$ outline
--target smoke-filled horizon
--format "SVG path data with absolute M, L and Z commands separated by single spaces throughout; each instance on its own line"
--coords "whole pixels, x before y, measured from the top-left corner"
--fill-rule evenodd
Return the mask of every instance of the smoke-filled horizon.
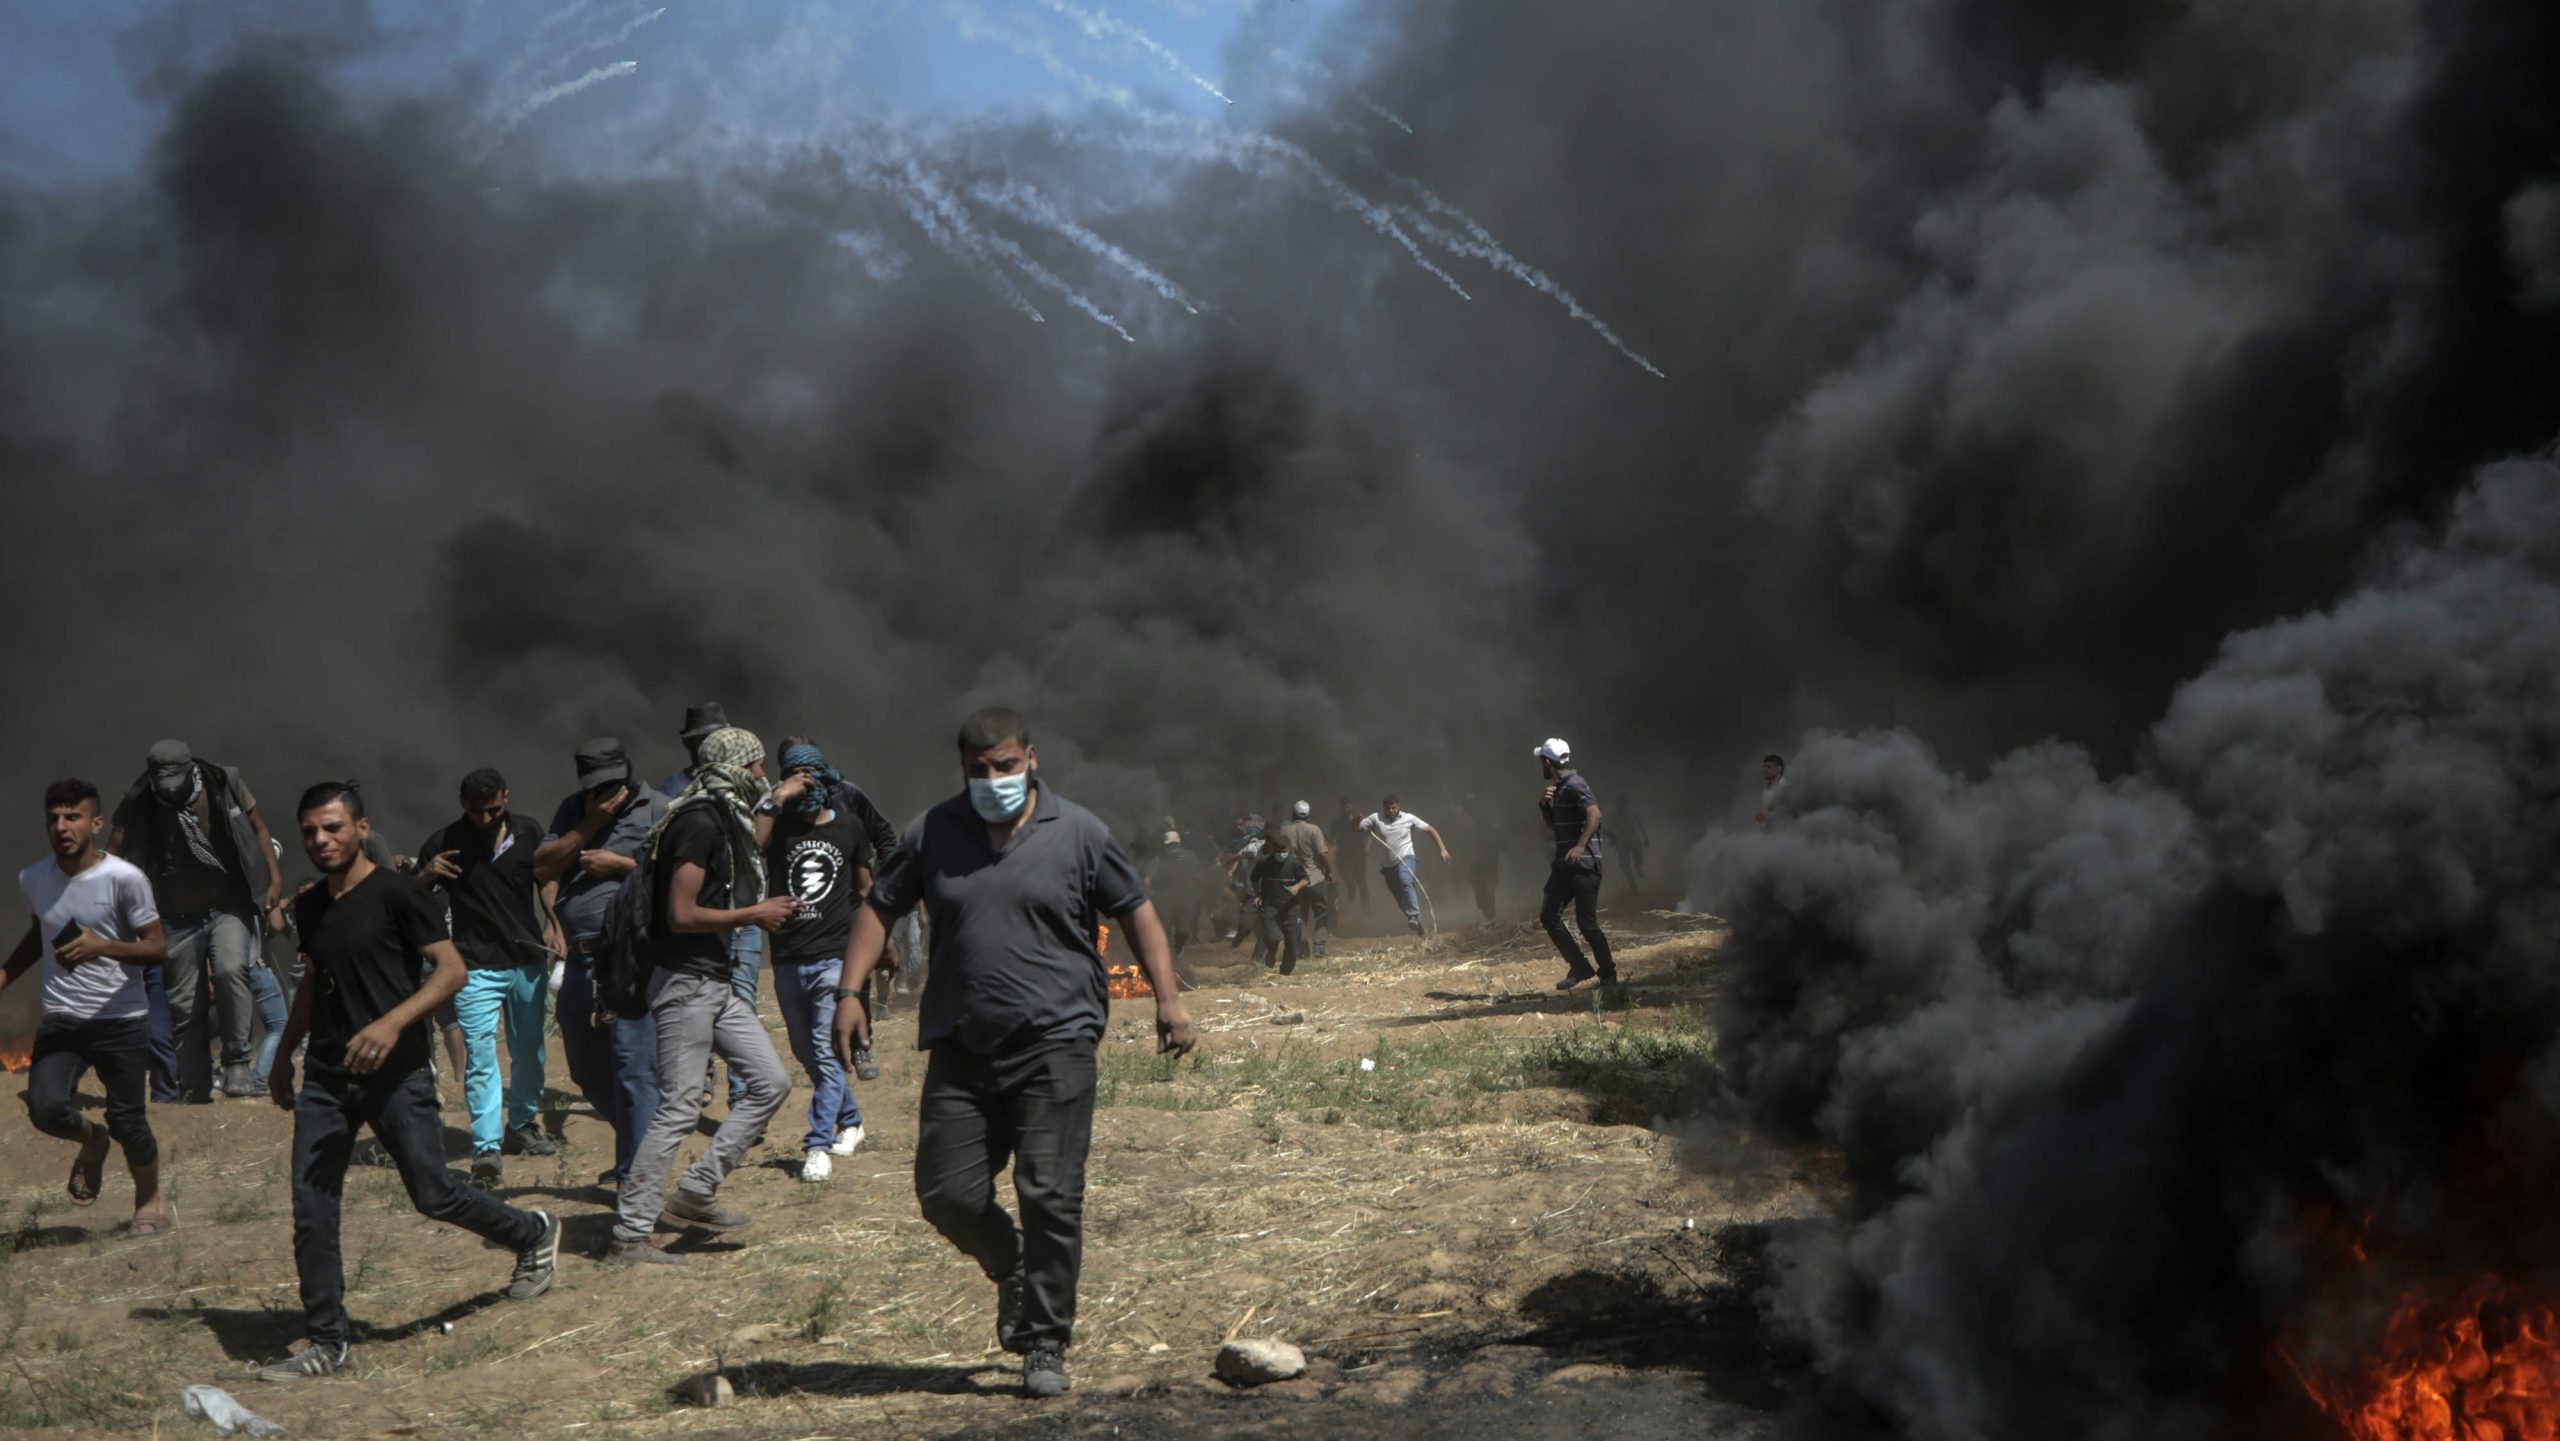
M 627 47 L 697 43 L 720 11 L 574 5 L 536 19 L 504 65 L 421 62 L 440 32 L 358 7 L 169 7 L 118 39 L 154 137 L 130 171 L 0 183 L 0 471 L 19 694 L 0 724 L 0 794 L 23 796 L 28 860 L 43 781 L 78 773 L 116 794 L 163 734 L 245 769 L 274 822 L 313 778 L 360 777 L 395 845 L 445 819 L 462 772 L 495 763 L 536 816 L 567 791 L 577 742 L 617 734 L 651 777 L 674 770 L 682 707 L 709 698 L 768 740 L 805 730 L 899 815 L 952 788 L 952 721 L 997 700 L 1032 716 L 1050 777 L 1117 825 L 1388 790 L 1530 822 L 1536 740 L 1569 737 L 1604 799 L 1680 841 L 1726 822 L 1756 756 L 1809 735 L 1794 794 L 1831 819 L 1705 843 L 1698 899 L 1731 910 L 1751 978 L 1728 1019 L 1735 1086 L 1762 1120 L 1840 1140 L 1859 1184 L 1852 1215 L 1799 1247 L 1779 1312 L 1847 1388 L 1913 1436 L 2213 1434 L 2195 1396 L 2106 1366 L 2064 1376 L 2020 1334 L 2067 1315 L 2097 1345 L 2131 1322 L 2065 1286 L 2048 1314 L 1968 1312 L 1886 1253 L 1927 1243 L 1952 1276 L 1998 1274 L 1985 1216 L 2049 1237 L 2065 1220 L 2018 1199 L 2052 1129 L 2128 1134 L 2133 1165 L 2190 1158 L 2141 1128 L 2195 1115 L 2130 1082 L 2071 1089 L 2096 1115 L 2035 1106 L 2036 1082 L 2250 1048 L 2197 1040 L 2201 957 L 2302 968 L 2336 961 L 2338 916 L 2403 899 L 2413 928 L 2353 957 L 2386 967 L 2550 893 L 2473 863 L 2489 837 L 2550 860 L 2549 707 L 2516 670 L 2551 658 L 2496 626 L 2353 630 L 2340 618 L 2438 606 L 2473 573 L 2548 595 L 2551 467 L 2478 471 L 2560 434 L 2560 14 L 2533 0 L 2281 0 L 2084 15 L 2022 0 L 1666 0 L 1572 9 L 1399 0 L 1281 38 L 1285 8 L 1246 3 L 1223 55 L 1183 55 L 1144 32 L 1144 11 L 954 0 L 940 13 L 972 41 L 1035 64 L 1072 102 L 921 119 L 844 96 L 824 27 L 759 75 Z M 2501 743 L 2432 778 L 2394 768 L 2470 704 Z M 2398 663 L 2390 704 L 2317 727 L 2322 686 Z M 2174 1294 L 2265 1305 L 2293 1283 L 2212 1273 Z M 739 92 L 788 80 L 814 98 L 787 128 Z M 2232 1335 L 2208 1326 L 2129 1361 L 2174 1368 Z M 2161 1195 L 2099 1167 L 2070 1194 Z M 2367 1134 L 2338 1121 L 2299 1163 Z M 2215 1216 L 2217 1246 L 2267 1220 Z

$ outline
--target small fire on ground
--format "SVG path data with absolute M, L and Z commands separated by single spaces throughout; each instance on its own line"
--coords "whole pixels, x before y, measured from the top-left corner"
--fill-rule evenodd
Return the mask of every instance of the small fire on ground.
M 1153 994 L 1138 966 L 1111 964 L 1110 957 L 1111 928 L 1106 923 L 1098 928 L 1097 948 L 1105 962 L 1110 997 L 1117 999 L 1149 998 Z
M 15 1073 L 27 1070 L 32 1062 L 32 1043 L 30 1038 L 18 1037 L 0 1038 L 0 1071 Z
M 2412 1294 L 2400 1299 L 2374 1352 L 2327 1376 L 2296 1367 L 2296 1373 L 2314 1401 L 2337 1420 L 2349 1441 L 2560 1441 L 2560 1314 L 2549 1299 L 2529 1299 L 2495 1276 L 2482 1278 L 2450 1297 Z

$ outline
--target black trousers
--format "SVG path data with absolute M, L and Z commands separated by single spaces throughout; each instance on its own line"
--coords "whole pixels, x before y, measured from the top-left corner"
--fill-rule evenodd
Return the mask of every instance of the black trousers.
M 1496 904 L 1499 876 L 1498 866 L 1472 868 L 1469 873 L 1470 885 L 1478 908 L 1489 922 L 1498 919 Z
M 1278 959 L 1278 968 L 1283 975 L 1293 973 L 1299 961 L 1310 953 L 1305 892 L 1284 905 L 1258 907 L 1255 912 L 1258 939 L 1256 958 L 1268 955 Z
M 338 1345 L 352 1340 L 345 1308 L 340 1229 L 343 1184 L 358 1129 L 369 1128 L 394 1163 L 413 1205 L 423 1216 L 457 1226 L 515 1252 L 534 1245 L 542 1236 L 542 1220 L 457 1180 L 447 1168 L 440 1107 L 430 1072 L 423 1065 L 392 1081 L 313 1064 L 308 1068 L 295 1107 L 292 1146 L 294 1252 L 308 1336 L 315 1344 Z
M 84 1069 L 96 1069 L 106 1097 L 105 1128 L 120 1147 L 129 1170 L 152 1166 L 158 1158 L 156 1139 L 147 1121 L 147 1100 L 152 1053 L 152 1035 L 149 1017 L 78 1020 L 58 1015 L 43 1017 L 34 1040 L 28 1085 L 24 1097 L 32 1123 L 40 1132 L 63 1139 L 86 1142 L 90 1125 L 74 1103 L 74 1088 Z
M 1569 903 L 1574 910 L 1576 928 L 1589 945 L 1600 978 L 1614 981 L 1616 973 L 1608 942 L 1598 923 L 1597 907 L 1602 884 L 1602 870 L 1597 860 L 1576 864 L 1559 859 L 1553 865 L 1544 890 L 1540 921 L 1572 972 L 1586 972 L 1592 968 L 1563 921 L 1563 910 Z
M 992 1279 L 1003 1280 L 1020 1270 L 1026 1283 L 1019 1346 L 1071 1342 L 1081 1260 L 1083 1200 L 1096 1096 L 1096 1052 L 1091 1042 L 1071 1042 L 1018 1058 L 987 1058 L 948 1040 L 931 1049 L 920 1101 L 914 1170 L 916 1192 L 924 1217 Z M 1020 1227 L 995 1198 L 993 1177 L 1011 1159 Z

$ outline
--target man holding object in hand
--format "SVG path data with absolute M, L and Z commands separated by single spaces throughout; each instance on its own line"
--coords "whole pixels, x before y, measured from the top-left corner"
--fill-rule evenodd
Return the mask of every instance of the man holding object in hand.
M 930 970 L 918 1012 L 918 1048 L 930 1052 L 920 1105 L 913 1175 L 923 1215 L 998 1285 L 998 1340 L 1025 1357 L 1025 1388 L 1033 1396 L 1059 1396 L 1069 1388 L 1063 1353 L 1071 1338 L 1081 1257 L 1083 1192 L 1096 1096 L 1096 1049 L 1108 1016 L 1108 980 L 1096 933 L 1106 921 L 1127 939 L 1155 996 L 1158 1051 L 1183 1055 L 1194 1045 L 1163 927 L 1132 862 L 1098 818 L 1039 783 L 1037 754 L 1024 718 L 1008 709 L 973 713 L 959 728 L 958 751 L 966 787 L 913 822 L 856 914 L 842 969 L 832 1043 L 845 1063 L 872 1039 L 859 997 L 885 946 L 889 926 L 921 904 L 931 917 Z M 1011 1159 L 1021 1226 L 997 1202 L 992 1179 Z

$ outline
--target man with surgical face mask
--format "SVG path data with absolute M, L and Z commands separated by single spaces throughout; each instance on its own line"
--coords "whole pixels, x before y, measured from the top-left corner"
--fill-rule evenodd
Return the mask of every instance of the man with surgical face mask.
M 918 1012 L 918 1047 L 928 1052 L 913 1168 L 922 1214 L 997 1286 L 997 1339 L 1025 1357 L 1024 1388 L 1037 1397 L 1068 1390 L 1064 1354 L 1072 1334 L 1081 1257 L 1084 1182 L 1096 1096 L 1096 1051 L 1111 1005 L 1097 930 L 1107 922 L 1134 953 L 1155 998 L 1158 1051 L 1181 1055 L 1194 1044 L 1164 929 L 1133 864 L 1102 821 L 1041 783 L 1027 722 L 1014 711 L 989 708 L 964 720 L 957 741 L 965 789 L 931 808 L 910 827 L 857 912 L 845 955 L 839 1002 L 857 998 L 882 953 L 890 925 L 920 905 L 931 913 L 930 972 Z M 870 1044 L 869 1020 L 859 1005 L 839 1004 L 833 1034 L 840 1058 Z M 997 1202 L 992 1179 L 1011 1161 L 1020 1223 Z
M 133 861 L 150 881 L 167 932 L 166 1005 L 177 1074 L 169 1079 L 187 1102 L 209 1101 L 215 1088 L 204 999 L 210 986 L 221 1054 L 220 1089 L 227 1096 L 253 1099 L 262 1093 L 253 1079 L 255 998 L 251 975 L 261 936 L 281 924 L 282 878 L 269 830 L 238 769 L 195 758 L 186 742 L 172 739 L 151 746 L 144 772 L 125 793 L 112 818 L 109 853 Z

